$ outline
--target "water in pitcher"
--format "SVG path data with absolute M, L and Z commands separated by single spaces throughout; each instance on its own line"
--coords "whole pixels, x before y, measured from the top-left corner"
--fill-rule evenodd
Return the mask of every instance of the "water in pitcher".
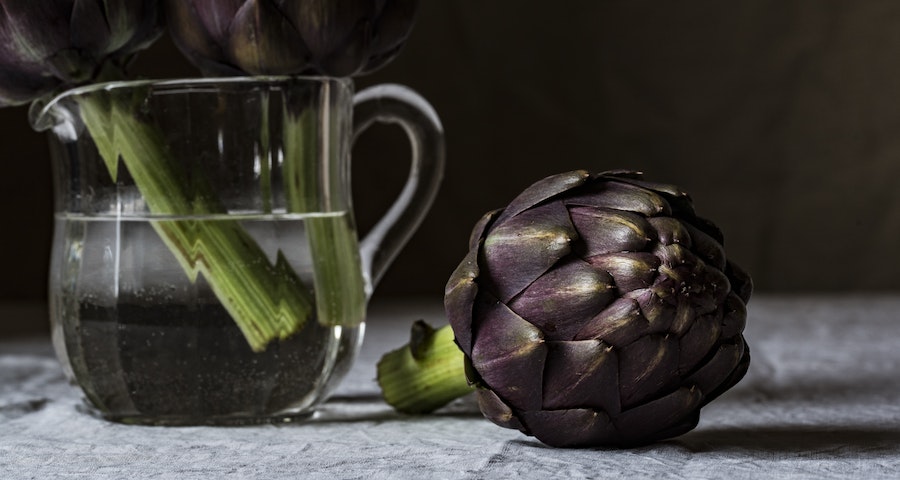
M 313 314 L 298 332 L 283 340 L 274 340 L 263 351 L 254 351 L 226 309 L 221 305 L 201 273 L 193 280 L 153 226 L 161 218 L 68 215 L 59 213 L 56 218 L 50 304 L 55 313 L 54 340 L 70 374 L 81 385 L 90 401 L 109 417 L 126 422 L 166 424 L 195 423 L 198 418 L 210 423 L 252 423 L 303 418 L 351 366 L 362 328 L 321 326 Z M 166 222 L 237 222 L 256 242 L 273 265 L 282 255 L 307 288 L 314 290 L 313 262 L 306 230 L 310 217 L 331 219 L 346 228 L 353 228 L 345 213 L 323 214 L 282 214 L 164 218 Z

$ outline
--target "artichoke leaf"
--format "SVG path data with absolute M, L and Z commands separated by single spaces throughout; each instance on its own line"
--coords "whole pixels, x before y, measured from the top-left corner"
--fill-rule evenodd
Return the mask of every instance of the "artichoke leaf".
M 675 335 L 679 337 L 683 336 L 693 325 L 696 317 L 696 313 L 687 298 L 680 297 L 677 302 L 675 313 L 675 317 L 669 330 Z
M 474 323 L 475 333 L 472 351 L 472 365 L 484 383 L 504 400 L 517 406 L 522 409 L 533 410 L 540 409 L 542 404 L 541 391 L 547 348 L 542 332 L 537 328 L 517 315 L 502 303 L 485 298 L 479 300 L 474 310 L 475 319 Z
M 344 0 L 337 2 L 330 0 L 314 0 L 294 1 L 278 0 L 280 10 L 292 21 L 294 26 L 312 53 L 319 57 L 327 57 L 346 46 L 347 42 L 360 27 L 376 16 L 376 2 L 369 0 Z
M 633 212 L 648 217 L 653 217 L 659 215 L 671 215 L 671 208 L 665 198 L 655 192 L 637 187 L 626 183 L 611 181 L 596 189 L 589 189 L 583 193 L 565 198 L 565 204 L 572 206 L 585 206 Z
M 641 177 L 614 176 L 614 181 L 619 181 L 625 183 L 644 189 L 656 192 L 675 199 L 682 199 L 690 202 L 690 195 L 683 189 L 676 185 L 645 180 Z
M 563 203 L 553 202 L 527 211 L 505 222 L 495 221 L 494 226 L 487 234 L 483 246 L 483 255 L 479 262 L 483 268 L 482 277 L 486 285 L 500 301 L 507 302 L 518 294 L 561 259 L 571 252 L 571 242 L 578 236 Z
M 597 255 L 587 258 L 588 262 L 606 271 L 614 278 L 619 295 L 625 295 L 632 291 L 646 288 L 652 285 L 654 279 L 657 275 L 660 264 L 660 259 L 651 253 L 643 252 L 623 252 Z
M 669 331 L 675 319 L 677 312 L 677 308 L 671 305 L 665 300 L 656 294 L 654 290 L 650 289 L 633 291 L 633 295 L 628 295 L 637 301 L 641 314 L 648 322 L 647 333 L 660 333 Z
M 96 0 L 77 0 L 72 4 L 71 25 L 90 26 L 90 28 L 72 28 L 70 34 L 72 44 L 88 50 L 104 52 L 111 51 L 108 47 L 110 43 L 110 27 L 107 22 L 106 15 L 103 9 L 103 3 Z M 115 46 L 112 50 L 120 48 L 124 43 Z
M 655 217 L 647 219 L 656 232 L 658 241 L 663 245 L 679 244 L 689 249 L 692 247 L 692 243 L 690 234 L 682 222 L 676 218 L 670 217 Z
M 708 264 L 719 270 L 724 270 L 726 265 L 726 258 L 724 250 L 721 243 L 703 231 L 688 223 L 684 223 L 685 226 L 691 236 L 693 245 L 693 251 Z
M 551 410 L 529 411 L 522 412 L 521 416 L 525 426 L 529 432 L 545 444 L 556 447 L 579 447 L 611 443 L 616 437 L 616 430 L 608 414 L 591 409 L 566 409 L 564 410 Z
M 597 315 L 615 299 L 615 290 L 612 277 L 605 272 L 596 269 L 582 260 L 572 257 L 537 279 L 509 303 L 510 308 L 520 316 L 543 330 L 548 340 L 572 340 L 587 320 Z
M 502 211 L 500 208 L 487 213 L 481 217 L 473 228 L 469 238 L 469 246 L 470 250 L 480 248 L 486 231 L 493 223 L 495 219 L 499 216 Z
M 407 39 L 414 23 L 418 6 L 418 0 L 391 0 L 389 8 L 383 7 L 379 13 L 379 21 L 375 29 L 371 47 L 373 51 L 386 53 L 373 56 L 365 66 L 361 74 L 377 69 L 392 58 L 403 45 Z
M 633 213 L 602 208 L 584 207 L 569 207 L 571 219 L 579 235 L 586 246 L 586 251 L 582 254 L 587 257 L 624 251 L 641 251 L 651 242 L 652 227 L 643 216 Z
M 599 314 L 584 325 L 575 336 L 573 340 L 600 339 L 616 347 L 622 347 L 628 345 L 649 332 L 649 322 L 642 316 L 640 306 L 635 299 L 623 297 L 616 300 Z
M 679 372 L 686 373 L 692 371 L 695 367 L 707 354 L 719 340 L 721 333 L 721 319 L 714 314 L 696 317 L 691 328 L 679 339 L 680 347 L 680 356 L 678 360 L 678 368 Z
M 718 243 L 724 247 L 724 235 L 720 228 L 713 222 L 703 217 L 696 215 L 688 219 L 688 222 L 696 228 L 710 236 Z
M 722 326 L 721 337 L 725 339 L 729 339 L 741 334 L 745 327 L 747 311 L 744 302 L 734 292 L 730 292 L 726 298 L 724 306 L 724 313 L 722 321 Z
M 458 345 L 466 355 L 472 355 L 472 329 L 473 307 L 478 291 L 478 285 L 475 281 L 479 274 L 477 262 L 477 250 L 472 249 L 452 274 L 446 286 L 444 300 L 445 313 L 456 335 L 455 339 Z
M 748 371 L 750 360 L 750 351 L 742 335 L 736 344 L 742 352 L 740 360 L 738 364 L 725 381 L 722 382 L 719 387 L 712 392 L 706 393 L 703 399 L 703 405 L 707 404 L 738 383 Z
M 753 286 L 752 280 L 749 274 L 738 265 L 730 261 L 726 262 L 725 273 L 731 281 L 732 289 L 745 304 L 748 302 L 752 294 Z
M 544 371 L 543 402 L 543 410 L 556 410 L 572 408 L 590 408 L 607 412 L 612 415 L 618 414 L 621 410 L 618 386 L 618 357 L 613 347 L 599 340 L 548 342 L 548 351 L 547 364 Z
M 551 176 L 536 182 L 522 192 L 507 205 L 497 222 L 501 223 L 553 197 L 582 185 L 590 179 L 590 174 L 584 170 L 577 170 Z
M 619 353 L 619 382 L 622 407 L 626 409 L 646 401 L 673 384 L 677 385 L 680 379 L 677 375 L 678 365 L 679 344 L 672 336 L 655 334 L 645 336 L 625 347 Z
M 623 438 L 623 446 L 633 446 L 659 440 L 684 433 L 694 428 L 700 416 L 693 414 L 701 407 L 702 395 L 699 389 L 690 387 L 682 387 L 667 395 L 622 412 L 613 422 Z
M 741 358 L 743 352 L 739 345 L 733 344 L 722 344 L 709 361 L 686 379 L 684 383 L 696 386 L 702 393 L 715 391 L 729 376 L 738 364 Z
M 218 73 L 230 70 L 237 72 L 236 67 L 223 65 L 229 29 L 232 20 L 244 0 L 165 0 L 167 23 L 173 33 L 172 38 L 186 56 L 205 71 Z
M 230 46 L 229 50 L 233 63 L 244 71 L 257 75 L 276 74 L 283 71 L 301 71 L 307 62 L 307 56 L 302 39 L 295 29 L 277 9 L 267 1 L 249 0 L 236 12 L 230 28 Z
M 479 407 L 484 417 L 501 427 L 515 429 L 525 432 L 525 428 L 511 408 L 491 390 L 482 388 L 477 390 L 476 396 Z
M 686 273 L 689 273 L 691 268 L 701 262 L 700 258 L 693 253 L 688 248 L 681 244 L 675 243 L 666 245 L 662 244 L 657 244 L 652 252 L 660 259 L 662 265 L 674 269 L 678 267 L 687 266 L 688 268 Z M 683 273 L 678 278 L 684 281 L 688 280 L 688 276 Z

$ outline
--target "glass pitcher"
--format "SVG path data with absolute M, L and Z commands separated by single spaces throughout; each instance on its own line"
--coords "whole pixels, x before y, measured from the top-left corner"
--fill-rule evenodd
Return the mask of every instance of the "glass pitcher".
M 444 146 L 440 120 L 425 100 L 402 85 L 380 85 L 355 94 L 351 80 L 319 77 L 250 77 L 244 78 L 122 82 L 76 88 L 32 108 L 32 124 L 36 130 L 48 130 L 54 172 L 55 220 L 49 289 L 53 344 L 66 372 L 81 388 L 93 408 L 108 420 L 146 424 L 241 424 L 284 421 L 308 417 L 350 368 L 363 336 L 366 303 L 382 274 L 417 227 L 434 199 L 443 172 Z M 411 170 L 404 189 L 388 212 L 362 241 L 357 240 L 350 190 L 350 150 L 353 139 L 375 121 L 397 123 L 406 131 L 412 145 Z

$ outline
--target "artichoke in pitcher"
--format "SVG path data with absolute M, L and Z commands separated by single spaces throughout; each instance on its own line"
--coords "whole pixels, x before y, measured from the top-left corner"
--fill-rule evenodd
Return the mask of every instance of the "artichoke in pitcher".
M 319 74 L 333 76 L 350 76 L 371 72 L 393 59 L 403 46 L 413 25 L 419 0 L 166 0 L 167 14 L 170 31 L 176 44 L 191 61 L 205 72 L 216 75 L 278 75 Z
M 120 68 L 136 52 L 148 46 L 162 33 L 162 9 L 157 0 L 136 0 L 128 2 L 104 0 L 0 0 L 0 107 L 27 103 L 58 88 L 84 83 L 100 76 L 103 67 Z
M 481 413 L 498 425 L 519 430 L 553 446 L 633 446 L 679 435 L 697 426 L 700 408 L 737 383 L 747 371 L 751 355 L 742 335 L 752 284 L 749 275 L 725 257 L 722 232 L 711 222 L 696 215 L 690 197 L 676 186 L 645 181 L 639 173 L 619 171 L 598 174 L 576 171 L 548 177 L 525 190 L 504 209 L 485 214 L 472 233 L 469 253 L 447 282 L 445 308 L 460 353 L 442 355 L 449 362 L 462 362 L 469 383 L 475 386 Z M 423 366 L 439 363 L 424 346 L 438 343 L 420 339 L 383 360 L 378 373 L 388 402 L 410 413 L 434 408 L 464 392 L 461 381 L 426 371 Z M 418 337 L 437 336 L 441 329 Z

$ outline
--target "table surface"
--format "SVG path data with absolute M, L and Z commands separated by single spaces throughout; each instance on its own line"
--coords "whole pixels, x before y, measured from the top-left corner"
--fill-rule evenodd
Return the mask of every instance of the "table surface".
M 507 478 L 767 478 L 900 478 L 900 296 L 759 296 L 751 301 L 746 337 L 754 355 L 748 376 L 736 387 L 703 409 L 698 429 L 675 439 L 635 449 L 553 449 L 514 430 L 502 429 L 483 419 L 469 396 L 430 416 L 406 416 L 395 413 L 380 398 L 373 367 L 382 354 L 405 343 L 410 323 L 421 317 L 436 325 L 444 322 L 439 303 L 401 303 L 372 307 L 367 335 L 359 360 L 337 392 L 311 421 L 296 424 L 243 427 L 140 427 L 110 423 L 83 413 L 80 391 L 67 383 L 46 339 L 0 340 L 0 477 L 7 479 L 32 478 L 142 478 L 165 479 L 216 478 Z

